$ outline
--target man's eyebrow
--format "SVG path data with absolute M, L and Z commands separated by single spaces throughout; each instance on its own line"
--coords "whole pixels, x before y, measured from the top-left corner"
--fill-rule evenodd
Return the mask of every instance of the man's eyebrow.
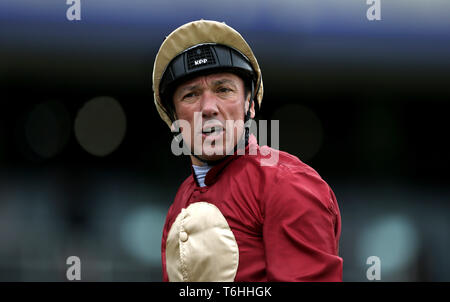
M 182 87 L 180 90 L 180 92 L 190 91 L 195 90 L 199 88 L 199 85 L 189 85 Z
M 230 84 L 234 86 L 236 86 L 236 84 L 233 80 L 229 79 L 219 79 L 211 83 L 215 86 L 218 86 L 224 84 Z M 200 85 L 196 85 L 189 85 L 182 87 L 181 86 L 180 93 L 182 93 L 188 91 L 190 91 L 195 90 L 200 88 Z

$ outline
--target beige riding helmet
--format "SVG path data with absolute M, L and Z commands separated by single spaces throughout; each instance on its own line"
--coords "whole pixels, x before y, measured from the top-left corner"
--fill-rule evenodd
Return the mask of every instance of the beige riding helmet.
M 256 58 L 248 44 L 238 32 L 224 23 L 206 20 L 200 20 L 185 24 L 173 31 L 163 42 L 158 52 L 154 63 L 153 80 L 154 101 L 159 114 L 170 128 L 173 122 L 169 114 L 170 110 L 165 106 L 161 98 L 168 83 L 174 84 L 178 81 L 183 80 L 200 72 L 206 72 L 220 68 L 225 70 L 230 69 L 251 75 L 254 79 L 255 99 L 260 107 L 261 106 L 263 95 L 263 84 L 261 71 Z

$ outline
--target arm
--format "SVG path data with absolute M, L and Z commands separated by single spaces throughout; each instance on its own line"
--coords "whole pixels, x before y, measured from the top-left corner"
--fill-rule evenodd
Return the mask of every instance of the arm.
M 267 276 L 269 281 L 342 281 L 342 270 L 343 260 L 338 255 L 338 249 L 341 226 L 339 209 L 333 192 L 317 173 L 310 171 L 293 172 L 288 171 L 277 177 L 276 183 L 270 188 L 265 201 L 263 235 L 266 257 Z

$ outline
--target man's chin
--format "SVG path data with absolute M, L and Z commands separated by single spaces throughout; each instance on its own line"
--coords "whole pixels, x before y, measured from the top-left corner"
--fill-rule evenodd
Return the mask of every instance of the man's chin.
M 224 148 L 214 148 L 208 149 L 210 148 L 204 148 L 202 151 L 201 155 L 196 155 L 201 159 L 207 161 L 216 161 L 220 160 L 224 158 L 228 155 L 232 155 L 234 153 L 233 151 L 233 147 L 227 154 L 227 150 Z
M 200 159 L 207 161 L 218 161 L 222 159 L 228 155 L 224 152 L 222 153 L 224 154 L 215 154 L 211 155 L 205 154 L 205 153 L 199 156 Z
M 210 152 L 207 151 L 209 150 L 204 150 L 201 156 L 199 157 L 206 159 L 204 160 L 209 160 L 213 161 L 215 160 L 219 160 L 223 158 L 228 155 L 225 150 L 214 150 Z M 214 151 L 216 152 L 213 152 Z

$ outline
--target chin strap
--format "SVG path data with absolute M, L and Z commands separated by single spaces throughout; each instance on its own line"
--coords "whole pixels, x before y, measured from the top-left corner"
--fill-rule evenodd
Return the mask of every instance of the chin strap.
M 249 140 L 250 124 L 251 107 L 253 102 L 254 96 L 254 84 L 251 80 L 251 96 L 249 102 L 249 107 L 247 112 L 244 117 L 244 128 L 245 134 L 236 145 L 234 148 L 234 153 L 239 149 L 237 148 L 242 147 L 242 143 L 244 143 L 244 148 L 248 145 Z M 208 165 L 215 165 L 221 162 L 226 159 L 230 155 L 226 155 L 226 156 L 218 160 L 208 160 L 204 159 L 199 156 L 192 153 L 183 142 L 183 148 L 186 148 L 185 152 L 186 151 L 200 161 Z M 182 139 L 180 140 L 177 136 L 182 133 L 179 129 L 178 131 L 172 131 L 175 140 L 180 143 Z M 244 142 L 243 141 L 244 138 Z

